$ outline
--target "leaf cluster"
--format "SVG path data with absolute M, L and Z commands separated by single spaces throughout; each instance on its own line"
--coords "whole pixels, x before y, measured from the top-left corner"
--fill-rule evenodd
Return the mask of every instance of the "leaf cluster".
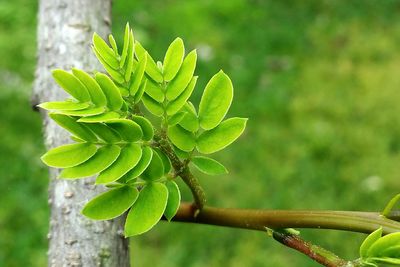
M 106 220 L 116 218 L 129 210 L 125 226 L 125 236 L 139 235 L 149 230 L 164 216 L 170 221 L 179 209 L 180 199 L 180 191 L 175 181 L 180 171 L 174 168 L 169 155 L 160 147 L 160 143 L 166 142 L 173 149 L 173 153 L 186 165 L 190 164 L 206 174 L 215 175 L 227 173 L 227 169 L 219 162 L 202 154 L 210 154 L 221 150 L 236 140 L 243 133 L 247 119 L 237 117 L 225 119 L 233 98 L 233 88 L 231 80 L 224 72 L 220 71 L 211 78 L 205 88 L 198 109 L 189 101 L 198 77 L 194 75 L 197 57 L 195 49 L 186 55 L 183 40 L 177 37 L 168 47 L 163 61 L 155 61 L 138 41 L 134 37 L 132 29 L 126 24 L 123 47 L 119 48 L 111 34 L 108 38 L 108 43 L 95 33 L 93 37 L 93 51 L 107 73 L 91 73 L 75 68 L 70 72 L 58 69 L 53 71 L 53 77 L 60 87 L 68 93 L 71 97 L 63 101 L 46 102 L 38 105 L 50 112 L 49 117 L 70 133 L 73 143 L 54 148 L 42 156 L 42 161 L 49 166 L 62 169 L 58 178 L 69 179 L 77 179 L 97 175 L 95 184 L 108 186 L 109 190 L 89 201 L 82 210 L 83 215 L 95 220 Z M 152 118 L 144 116 L 143 107 Z

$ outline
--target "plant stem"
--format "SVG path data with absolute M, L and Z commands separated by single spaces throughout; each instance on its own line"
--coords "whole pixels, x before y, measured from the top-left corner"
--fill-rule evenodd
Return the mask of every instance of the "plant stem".
M 353 232 L 370 233 L 382 226 L 384 234 L 394 233 L 400 231 L 400 222 L 383 217 L 377 212 L 339 211 L 314 211 L 292 210 L 264 210 L 236 209 L 220 208 L 205 206 L 198 212 L 197 207 L 189 203 L 182 203 L 173 221 L 214 225 L 255 230 L 265 231 L 265 227 L 274 229 L 291 228 L 304 228 L 327 229 L 343 230 Z M 389 218 L 398 216 L 396 212 L 390 214 Z

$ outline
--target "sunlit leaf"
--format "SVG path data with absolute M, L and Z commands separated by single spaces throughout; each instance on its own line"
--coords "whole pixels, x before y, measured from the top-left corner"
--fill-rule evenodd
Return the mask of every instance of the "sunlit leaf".
M 125 27 L 124 37 L 123 48 L 121 55 L 120 65 L 121 69 L 125 64 L 126 58 L 127 60 L 128 51 L 130 43 L 130 30 L 129 23 L 127 23 Z
M 149 165 L 151 161 L 153 155 L 153 151 L 150 147 L 146 146 L 147 147 L 143 147 L 142 151 L 142 155 L 140 160 L 134 168 L 124 175 L 125 181 L 128 182 L 131 180 L 136 178 L 142 174 L 146 169 Z
M 147 110 L 148 110 L 153 114 L 157 116 L 159 116 L 163 115 L 164 111 L 163 108 L 160 103 L 159 103 L 154 100 L 149 96 L 145 93 L 142 97 L 142 101 Z
M 114 52 L 102 38 L 96 33 L 94 33 L 93 36 L 93 43 L 94 47 L 100 55 L 107 63 L 109 65 L 114 69 L 119 69 L 119 63 Z
M 118 88 L 114 83 L 107 75 L 100 73 L 96 73 L 95 78 L 96 80 L 99 84 L 108 101 L 107 105 L 110 109 L 111 110 L 118 110 L 121 108 L 123 101 L 121 94 Z
M 168 191 L 168 199 L 166 208 L 164 212 L 164 215 L 167 219 L 169 221 L 174 217 L 178 210 L 180 205 L 181 197 L 180 191 L 178 185 L 173 181 L 167 181 L 166 184 Z
M 148 96 L 160 103 L 162 103 L 163 102 L 165 97 L 164 94 L 158 84 L 151 80 L 148 80 L 146 86 L 145 91 Z
M 80 103 L 69 101 L 61 101 L 57 102 L 45 102 L 38 105 L 41 108 L 48 110 L 80 110 L 88 108 L 90 105 L 90 104 L 86 102 L 84 103 L 78 102 Z
M 108 103 L 106 97 L 98 84 L 94 78 L 93 78 L 87 73 L 81 70 L 74 68 L 73 67 L 72 72 L 80 81 L 86 88 L 87 89 L 89 94 L 90 94 L 91 100 L 96 106 L 104 106 Z
M 172 42 L 167 50 L 164 60 L 164 64 L 163 71 L 164 80 L 168 82 L 169 81 L 173 79 L 178 72 L 181 66 L 183 59 L 184 53 L 185 51 L 183 42 L 181 38 L 177 38 Z
M 98 115 L 99 114 L 104 113 L 105 109 L 105 107 L 90 107 L 86 109 L 76 110 L 69 110 L 57 111 L 57 113 L 73 116 L 82 116 L 82 117 Z
M 140 58 L 139 61 L 138 65 L 136 67 L 135 71 L 134 71 L 131 83 L 129 90 L 131 95 L 135 95 L 138 91 L 141 84 L 142 80 L 144 76 L 144 72 L 146 67 L 147 61 L 147 51 L 143 57 L 144 58 Z
M 150 183 L 143 188 L 140 193 L 138 198 L 135 203 L 132 207 L 128 214 L 127 219 L 125 225 L 125 236 L 127 237 L 136 235 L 141 234 L 150 230 L 161 218 L 165 210 L 167 202 L 168 196 L 168 191 L 165 185 L 161 183 Z
M 142 139 L 145 141 L 149 141 L 153 138 L 154 132 L 153 126 L 152 125 L 150 121 L 144 117 L 143 116 L 133 115 L 132 118 L 132 120 L 138 124 L 140 126 L 143 133 L 143 135 Z
M 145 71 L 149 76 L 152 79 L 156 82 L 161 83 L 163 82 L 163 78 L 161 73 L 152 57 L 147 53 L 147 62 L 146 66 Z M 144 57 L 145 55 L 146 57 L 146 52 L 147 52 L 139 42 L 136 42 L 136 45 L 135 45 L 137 57 L 139 59 Z
M 94 141 L 92 142 L 98 141 L 96 137 L 86 126 L 81 124 L 77 122 L 77 118 L 70 117 L 66 115 L 52 113 L 48 115 L 56 122 L 56 123 L 76 136 L 84 140 L 89 141 Z
M 188 100 L 192 93 L 196 84 L 198 76 L 193 76 L 190 82 L 183 92 L 174 100 L 168 103 L 166 110 L 168 115 L 170 115 L 174 114 L 180 110 L 185 104 L 187 100 Z
M 104 170 L 110 166 L 118 157 L 121 150 L 119 146 L 113 145 L 111 146 L 104 146 L 98 149 L 95 155 L 83 163 L 76 166 L 64 169 L 60 174 L 59 178 L 81 178 L 90 176 L 98 173 Z
M 233 142 L 241 135 L 244 130 L 246 126 L 247 119 L 243 118 L 231 118 L 224 121 L 218 126 L 212 130 L 203 132 L 197 139 L 197 148 L 199 152 L 206 154 L 214 153 L 224 148 L 229 145 Z
M 79 119 L 78 122 L 95 123 L 102 122 L 106 122 L 110 120 L 112 120 L 120 118 L 120 116 L 117 112 L 111 111 L 112 112 L 108 112 L 92 116 L 90 116 L 82 118 Z
M 115 218 L 121 215 L 126 211 L 134 204 L 138 197 L 139 193 L 137 189 L 129 186 L 121 186 L 123 187 L 116 188 L 101 194 L 96 197 L 87 203 L 82 210 L 82 214 L 91 219 L 96 220 L 107 220 Z
M 228 111 L 232 101 L 233 97 L 233 86 L 231 81 L 227 75 L 221 71 L 215 75 L 211 78 L 206 87 L 202 96 L 199 107 L 199 119 L 200 125 L 203 129 L 208 130 L 215 128 L 223 119 Z
M 103 66 L 104 68 L 107 72 L 117 83 L 122 84 L 124 83 L 124 78 L 122 74 L 117 70 L 114 69 L 109 65 L 107 63 L 101 56 L 97 50 L 93 47 L 93 51 L 95 54 L 97 58 Z
M 82 102 L 87 102 L 91 100 L 88 92 L 86 88 L 75 76 L 70 73 L 60 69 L 57 69 L 52 72 L 53 77 L 58 84 L 68 93 L 76 99 Z
M 372 233 L 365 239 L 360 247 L 359 253 L 360 253 L 361 258 L 364 258 L 368 256 L 368 251 L 372 244 L 376 242 L 382 235 L 382 233 L 383 231 L 381 226 L 380 228 L 376 230 Z
M 112 144 L 121 141 L 121 137 L 117 131 L 106 125 L 102 123 L 88 123 L 84 125 L 91 130 L 94 133 L 101 139 L 108 144 Z
M 133 65 L 134 61 L 134 39 L 133 34 L 131 29 L 130 33 L 128 51 L 127 56 L 127 60 L 125 76 L 125 81 L 129 82 L 132 74 Z
M 54 167 L 63 168 L 72 167 L 80 164 L 86 161 L 90 158 L 96 153 L 97 149 L 95 145 L 88 143 L 78 143 L 76 144 L 70 144 L 57 147 L 50 150 L 41 157 L 42 161 L 49 166 Z
M 145 88 L 147 84 L 147 79 L 143 79 L 141 85 L 139 86 L 139 90 L 137 92 L 134 97 L 134 102 L 135 104 L 139 103 L 140 99 L 141 100 L 144 93 Z
M 168 124 L 169 126 L 173 126 L 179 123 L 184 117 L 186 113 L 187 112 L 179 112 L 171 116 L 168 120 Z
M 119 55 L 118 48 L 116 42 L 114 38 L 110 33 L 108 36 L 109 42 L 115 54 L 115 55 Z
M 116 181 L 120 178 L 130 170 L 136 166 L 140 159 L 142 154 L 142 151 L 139 145 L 133 144 L 123 147 L 119 156 L 112 165 L 100 173 L 96 180 L 96 184 L 104 184 Z
M 194 134 L 184 129 L 180 126 L 178 125 L 174 125 L 176 126 L 170 126 L 168 129 L 168 136 L 171 141 L 175 146 L 184 151 L 189 152 L 193 150 L 196 144 L 195 139 L 196 141 Z
M 169 173 L 172 167 L 170 159 L 159 149 L 157 147 L 155 150 L 159 156 L 162 161 L 164 170 L 164 174 L 165 174 Z
M 195 50 L 194 50 L 188 54 L 184 60 L 180 69 L 173 80 L 168 83 L 167 87 L 166 96 L 169 101 L 171 101 L 177 98 L 185 89 L 188 85 L 192 79 L 194 72 L 196 66 L 197 54 Z
M 164 168 L 162 160 L 157 152 L 153 152 L 153 155 L 150 163 L 144 172 L 142 173 L 141 178 L 147 181 L 154 181 L 160 178 L 164 175 Z
M 110 120 L 106 122 L 106 124 L 118 132 L 122 139 L 130 142 L 134 142 L 139 140 L 142 138 L 143 134 L 141 127 L 135 122 L 127 119 L 116 119 L 114 120 Z
M 189 103 L 188 105 L 188 102 L 182 110 L 186 112 L 185 116 L 182 119 L 178 124 L 186 130 L 192 132 L 197 132 L 199 128 L 199 121 L 195 111 L 192 110 Z
M 399 246 L 400 242 L 400 232 L 396 232 L 396 233 L 389 234 L 384 236 L 380 238 L 375 242 L 371 245 L 367 252 L 369 258 L 370 257 L 390 257 L 394 256 L 387 253 L 387 250 L 393 247 Z M 400 257 L 400 252 L 398 256 L 396 257 Z
M 191 159 L 191 161 L 196 168 L 202 172 L 209 175 L 217 175 L 224 174 L 228 173 L 228 172 L 224 165 L 215 160 L 214 159 L 202 156 L 196 156 Z

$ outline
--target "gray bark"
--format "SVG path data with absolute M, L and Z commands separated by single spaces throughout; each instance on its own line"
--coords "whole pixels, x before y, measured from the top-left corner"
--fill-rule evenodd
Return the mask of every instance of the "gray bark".
M 86 202 L 105 189 L 93 186 L 93 179 L 70 181 L 56 179 L 60 170 L 50 169 L 49 203 L 51 210 L 48 259 L 48 265 L 53 267 L 70 266 L 103 266 L 122 267 L 129 266 L 129 257 L 127 241 L 122 234 L 122 220 L 105 221 L 97 222 L 86 219 L 79 211 Z M 40 0 L 39 10 L 38 37 L 38 62 L 34 87 L 33 102 L 37 103 L 64 99 L 66 95 L 55 83 L 51 76 L 51 70 L 57 68 L 68 70 L 74 67 L 86 70 L 101 69 L 90 49 L 91 37 L 94 31 L 103 36 L 109 33 L 111 20 L 110 16 L 111 0 Z M 47 115 L 43 113 L 45 143 L 48 149 L 70 142 L 69 134 L 50 120 Z

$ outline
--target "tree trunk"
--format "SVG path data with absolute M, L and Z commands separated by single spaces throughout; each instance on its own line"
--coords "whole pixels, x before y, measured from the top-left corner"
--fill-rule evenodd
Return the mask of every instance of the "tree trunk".
M 50 169 L 49 203 L 51 210 L 48 259 L 48 265 L 53 267 L 70 266 L 101 266 L 124 267 L 129 266 L 128 240 L 122 236 L 122 220 L 104 221 L 97 222 L 86 219 L 80 212 L 83 205 L 90 199 L 104 190 L 99 187 L 94 187 L 93 179 L 71 181 L 56 179 L 60 170 Z M 64 99 L 66 95 L 55 83 L 51 76 L 51 70 L 57 68 L 68 70 L 74 67 L 86 70 L 101 69 L 91 51 L 90 45 L 92 33 L 95 31 L 104 37 L 109 32 L 111 21 L 110 15 L 111 7 L 111 0 L 40 0 L 39 10 L 38 37 L 38 62 L 33 97 L 33 101 L 37 103 Z M 47 115 L 43 113 L 45 143 L 48 149 L 70 142 L 69 134 L 49 119 Z

